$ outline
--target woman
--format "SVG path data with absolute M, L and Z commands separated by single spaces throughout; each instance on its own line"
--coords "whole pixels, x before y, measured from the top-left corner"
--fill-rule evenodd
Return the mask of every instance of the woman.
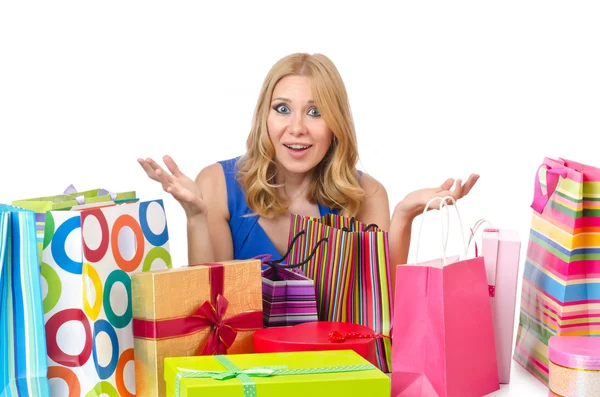
M 171 157 L 163 157 L 169 173 L 151 159 L 138 160 L 149 177 L 159 182 L 183 207 L 187 217 L 188 257 L 190 264 L 250 258 L 262 254 L 271 254 L 276 259 L 287 250 L 290 214 L 317 217 L 331 212 L 350 217 L 365 223 L 374 223 L 389 233 L 391 264 L 407 263 L 412 222 L 432 197 L 452 195 L 456 201 L 466 195 L 477 181 L 478 175 L 471 175 L 465 184 L 449 179 L 439 186 L 412 192 L 396 205 L 391 219 L 386 189 L 372 176 L 357 171 L 358 152 L 355 132 L 344 84 L 334 64 L 325 55 L 293 54 L 278 61 L 269 72 L 264 81 L 255 111 L 252 127 L 247 142 L 247 153 L 241 157 L 219 162 L 203 169 L 194 181 L 181 172 Z

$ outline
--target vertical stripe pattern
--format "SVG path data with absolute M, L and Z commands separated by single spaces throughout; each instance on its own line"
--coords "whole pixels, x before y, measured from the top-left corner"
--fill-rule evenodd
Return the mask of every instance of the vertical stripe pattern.
M 46 346 L 40 275 L 40 268 L 36 238 L 36 225 L 35 214 L 31 211 L 0 204 L 0 395 L 4 397 L 42 397 L 49 396 L 49 383 L 47 377 L 48 366 L 46 352 Z
M 389 256 L 388 233 L 375 228 L 370 228 L 363 223 L 333 214 L 329 214 L 319 218 L 310 218 L 292 214 L 290 236 L 296 236 L 301 230 L 305 232 L 293 247 L 290 253 L 291 263 L 298 263 L 308 257 L 319 240 L 327 237 L 327 242 L 318 249 L 315 256 L 303 267 L 304 274 L 315 281 L 319 319 L 323 321 L 336 321 L 353 323 L 367 326 L 377 333 L 389 336 L 391 327 L 391 297 L 389 269 Z M 376 339 L 376 345 L 379 369 L 385 372 L 391 372 L 391 344 L 389 338 Z

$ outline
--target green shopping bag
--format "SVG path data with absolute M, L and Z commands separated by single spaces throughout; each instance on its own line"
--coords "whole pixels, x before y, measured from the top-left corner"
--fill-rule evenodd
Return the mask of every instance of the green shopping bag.
M 46 212 L 56 210 L 67 210 L 83 208 L 90 206 L 113 203 L 117 204 L 122 203 L 135 202 L 139 200 L 136 196 L 136 191 L 131 191 L 114 193 L 105 189 L 96 189 L 78 192 L 72 184 L 63 193 L 58 195 L 17 200 L 12 202 L 12 206 L 30 210 L 35 212 L 36 232 L 38 252 L 40 260 L 44 245 L 44 230 L 46 218 Z

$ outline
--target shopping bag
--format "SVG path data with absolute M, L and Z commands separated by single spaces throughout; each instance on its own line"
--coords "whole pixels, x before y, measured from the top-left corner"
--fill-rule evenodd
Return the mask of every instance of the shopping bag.
M 74 208 L 83 208 L 87 206 L 95 206 L 101 203 L 120 203 L 137 201 L 136 195 L 136 191 L 120 192 L 116 193 L 103 189 L 95 189 L 84 191 L 77 191 L 73 185 L 69 185 L 62 194 L 51 196 L 14 200 L 11 205 L 31 210 L 35 212 L 38 249 L 40 260 L 43 247 L 43 242 L 46 211 L 67 210 Z
M 379 229 L 376 225 L 368 225 L 354 219 L 331 214 L 318 218 L 291 215 L 290 240 L 300 232 L 304 231 L 290 252 L 291 263 L 298 263 L 308 256 L 319 240 L 326 238 L 328 244 L 320 246 L 312 259 L 301 268 L 307 277 L 314 280 L 316 289 L 318 317 L 321 321 L 347 322 L 367 326 L 378 334 L 390 336 L 391 323 L 388 233 Z M 389 372 L 391 361 L 391 346 L 389 338 L 377 339 L 378 368 L 384 372 Z
M 482 257 L 466 258 L 467 251 L 460 216 L 453 198 L 450 196 L 431 200 L 425 208 L 418 236 L 414 263 L 398 266 L 397 270 L 392 347 L 392 397 L 480 397 L 498 390 L 499 384 L 492 316 L 485 265 Z M 442 258 L 419 263 L 419 245 L 424 217 L 430 205 L 440 199 L 440 216 L 443 217 L 446 200 L 452 201 L 457 212 L 464 251 L 462 257 L 446 255 L 447 235 L 442 220 Z
M 534 182 L 534 196 L 531 206 L 533 210 L 527 253 L 523 274 L 519 324 L 514 359 L 540 381 L 547 385 L 549 373 L 548 352 L 548 341 L 551 336 L 600 336 L 600 282 L 598 276 L 600 272 L 600 169 L 560 158 L 555 160 L 546 157 L 537 171 Z
M 516 326 L 515 321 L 516 297 L 519 272 L 521 242 L 517 231 L 513 229 L 496 228 L 487 221 L 481 218 L 471 229 L 471 235 L 468 242 L 468 248 L 473 242 L 475 247 L 475 256 L 482 256 L 484 260 L 489 288 L 490 303 L 492 307 L 496 350 L 499 374 L 499 383 L 504 384 L 510 383 L 510 377 L 513 349 L 513 338 Z M 483 229 L 479 246 L 474 238 L 479 228 Z M 487 223 L 489 227 L 482 227 Z
M 262 255 L 256 258 L 261 260 L 261 264 L 269 266 L 262 273 L 263 322 L 265 327 L 290 326 L 303 323 L 318 321 L 315 281 L 307 277 L 300 271 L 294 271 L 303 266 L 315 256 L 319 245 L 327 243 L 327 239 L 321 239 L 307 258 L 297 263 L 285 264 L 291 251 L 304 231 L 300 231 L 291 241 L 287 251 L 282 258 L 275 260 L 268 254 Z
M 47 375 L 48 367 L 45 336 L 39 261 L 36 247 L 35 224 L 35 214 L 31 211 L 0 204 L 0 397 L 50 397 L 49 381 Z
M 53 396 L 66 396 L 111 395 L 128 396 L 135 395 L 131 278 L 132 273 L 171 267 L 168 227 L 162 199 L 139 202 L 107 205 L 68 211 L 47 211 L 46 217 L 41 271 L 48 287 L 44 303 L 49 370 L 49 378 L 62 378 L 65 382 L 51 382 Z

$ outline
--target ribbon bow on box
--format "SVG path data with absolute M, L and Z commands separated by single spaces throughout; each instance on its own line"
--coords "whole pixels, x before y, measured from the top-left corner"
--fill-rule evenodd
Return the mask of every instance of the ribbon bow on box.
M 198 265 L 190 265 L 190 267 L 198 266 L 209 267 L 209 274 L 211 289 L 211 300 L 203 303 L 192 315 L 181 318 L 158 320 L 149 320 L 133 319 L 133 325 L 134 337 L 153 339 L 163 339 L 187 335 L 209 327 L 211 328 L 208 340 L 205 346 L 198 348 L 196 354 L 203 355 L 225 354 L 235 341 L 238 331 L 254 330 L 263 328 L 262 311 L 250 311 L 241 313 L 225 319 L 229 302 L 223 295 L 224 283 L 224 266 L 220 264 L 202 264 Z
M 281 375 L 298 375 L 349 372 L 375 370 L 377 368 L 371 364 L 317 368 L 287 369 L 287 366 L 273 366 L 255 367 L 243 370 L 239 368 L 225 356 L 218 355 L 214 358 L 228 370 L 226 371 L 202 371 L 180 368 L 176 376 L 175 395 L 179 397 L 181 390 L 181 380 L 192 378 L 210 378 L 221 381 L 227 380 L 235 378 L 241 381 L 243 388 L 243 397 L 256 397 L 256 384 L 250 377 L 267 377 Z

